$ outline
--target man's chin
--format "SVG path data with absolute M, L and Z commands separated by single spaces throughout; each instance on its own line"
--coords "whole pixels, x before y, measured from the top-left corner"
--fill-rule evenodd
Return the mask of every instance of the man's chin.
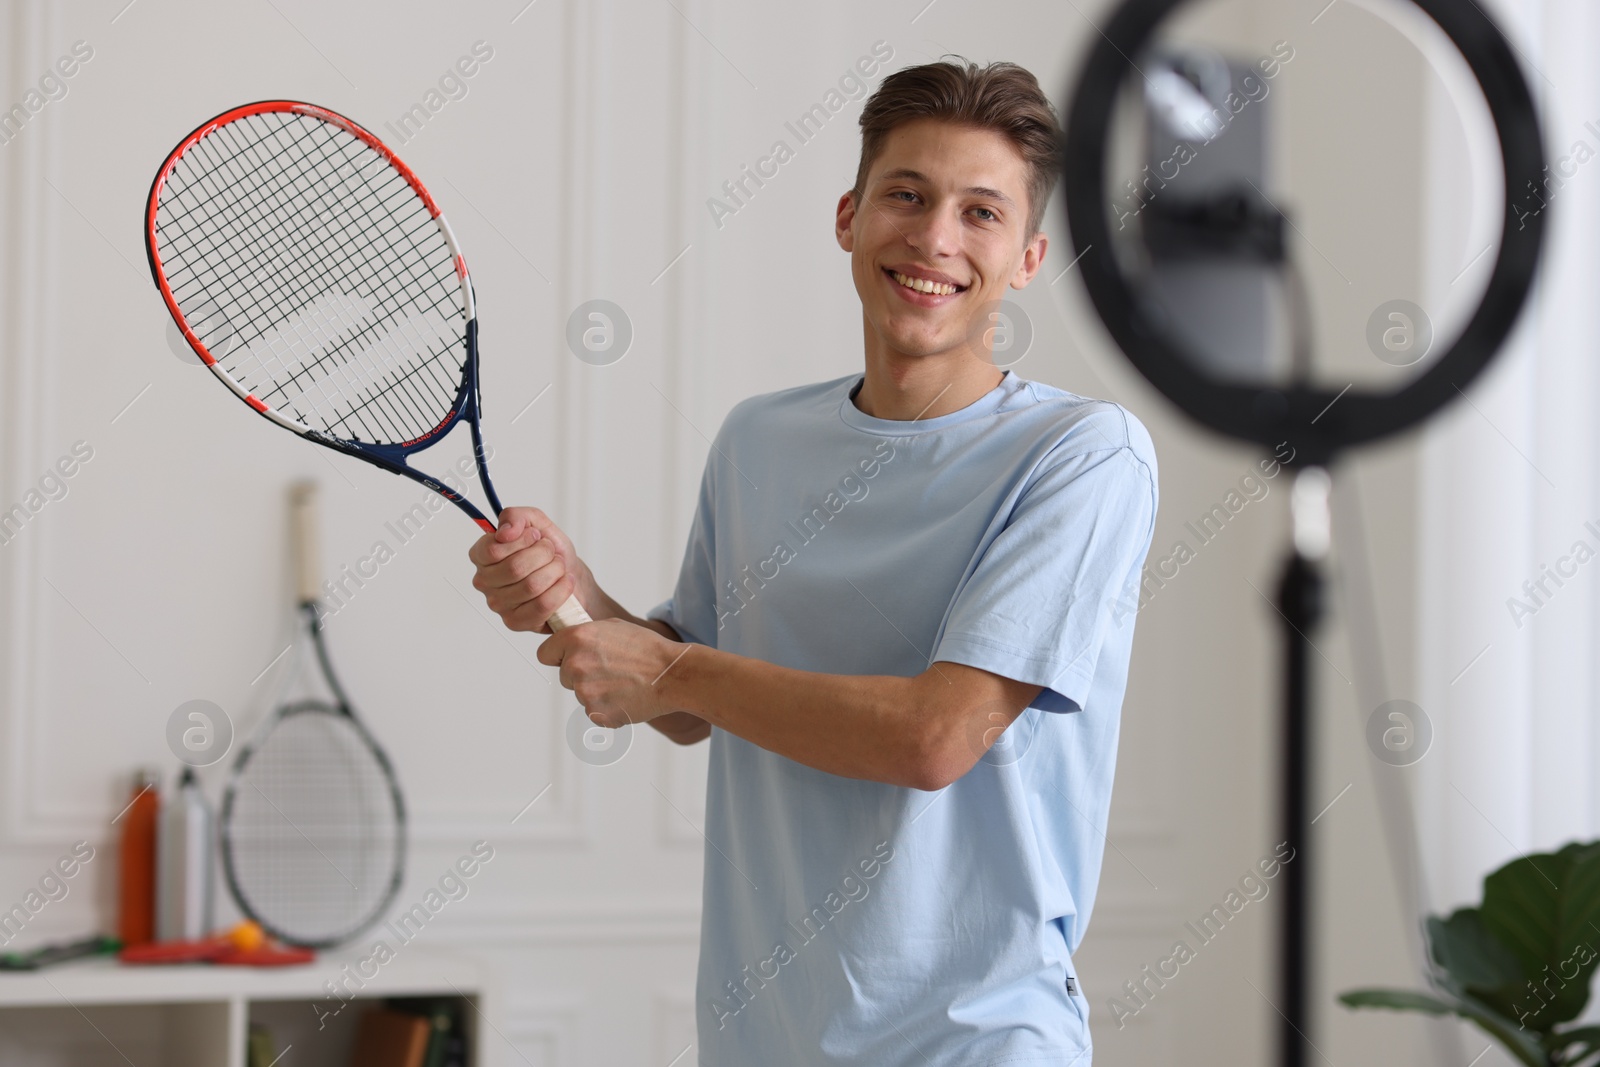
M 888 346 L 889 350 L 902 357 L 918 360 L 934 360 L 948 355 L 948 347 L 936 345 L 920 345 L 912 343 L 900 343 L 891 339 Z
M 890 333 L 883 337 L 892 350 L 904 356 L 921 360 L 944 359 L 956 359 L 966 354 L 966 345 L 961 335 L 928 337 L 924 334 L 900 335 Z
M 877 332 L 890 349 L 911 357 L 929 357 L 944 354 L 959 346 L 962 339 L 960 334 L 947 329 L 932 331 L 927 329 L 925 324 L 917 324 L 920 328 L 911 329 L 895 328 L 899 324 L 891 322 L 887 329 L 879 328 Z

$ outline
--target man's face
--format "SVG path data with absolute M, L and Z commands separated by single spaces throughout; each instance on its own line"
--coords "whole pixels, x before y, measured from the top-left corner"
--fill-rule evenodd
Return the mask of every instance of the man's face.
M 1002 134 L 922 118 L 893 130 L 872 166 L 859 203 L 846 194 L 837 206 L 836 235 L 841 247 L 852 254 L 852 272 L 869 329 L 888 350 L 910 356 L 930 356 L 969 348 L 969 337 L 976 345 L 975 356 L 987 358 L 982 338 L 1007 288 L 1023 288 L 1040 269 L 1047 241 L 1042 235 L 1026 234 L 1028 211 L 1027 168 L 1019 152 Z

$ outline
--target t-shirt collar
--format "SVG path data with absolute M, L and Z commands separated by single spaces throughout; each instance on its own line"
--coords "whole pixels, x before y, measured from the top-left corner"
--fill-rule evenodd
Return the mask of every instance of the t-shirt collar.
M 913 420 L 892 420 L 873 417 L 861 411 L 853 402 L 864 381 L 864 375 L 851 380 L 841 402 L 840 417 L 847 425 L 862 431 L 882 436 L 906 436 L 944 429 L 990 414 L 997 410 L 1016 389 L 1018 379 L 1008 370 L 1004 370 L 1002 379 L 995 388 L 965 407 L 938 417 Z

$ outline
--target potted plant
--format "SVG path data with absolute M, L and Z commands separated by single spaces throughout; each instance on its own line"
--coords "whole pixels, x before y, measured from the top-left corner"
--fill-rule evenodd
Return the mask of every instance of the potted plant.
M 1600 843 L 1571 843 L 1554 853 L 1531 854 L 1512 861 L 1485 877 L 1482 906 L 1457 910 L 1447 918 L 1429 916 L 1426 926 L 1432 993 L 1381 989 L 1352 990 L 1339 996 L 1346 1006 L 1418 1011 L 1433 1015 L 1454 1014 L 1474 1022 L 1528 1067 L 1594 1067 L 1600 1063 L 1600 1026 L 1566 1026 L 1582 1013 L 1588 1001 L 1590 982 L 1600 958 Z

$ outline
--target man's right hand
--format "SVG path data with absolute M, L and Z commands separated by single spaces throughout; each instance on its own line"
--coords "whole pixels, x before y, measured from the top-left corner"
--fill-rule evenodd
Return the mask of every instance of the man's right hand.
M 538 508 L 512 507 L 501 511 L 499 528 L 493 533 L 484 535 L 469 549 L 469 559 L 477 566 L 472 585 L 483 593 L 488 604 L 511 630 L 548 633 L 547 621 L 574 592 L 593 616 L 599 597 L 591 574 L 579 558 L 570 539 Z

